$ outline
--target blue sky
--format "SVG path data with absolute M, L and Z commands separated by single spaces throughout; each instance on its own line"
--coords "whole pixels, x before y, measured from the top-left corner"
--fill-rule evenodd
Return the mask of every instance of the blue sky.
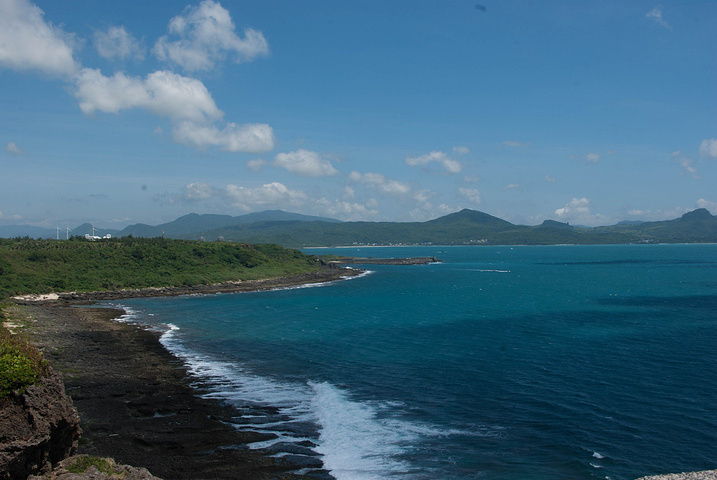
M 232 214 L 278 209 L 350 220 L 422 221 L 470 207 L 521 224 L 537 224 L 548 218 L 583 225 L 613 224 L 621 220 L 666 220 L 702 206 L 717 214 L 717 2 L 573 1 L 366 1 L 356 2 L 273 0 L 259 2 L 81 1 L 0 0 L 0 223 L 65 227 L 87 222 L 113 229 L 134 223 L 159 224 L 190 212 Z

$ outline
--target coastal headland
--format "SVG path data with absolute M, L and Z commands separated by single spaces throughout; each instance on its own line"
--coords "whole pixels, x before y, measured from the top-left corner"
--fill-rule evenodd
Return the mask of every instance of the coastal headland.
M 341 266 L 350 265 L 424 265 L 432 263 L 439 263 L 443 262 L 435 257 L 419 257 L 397 258 L 386 258 L 364 257 L 340 257 L 327 263 Z
M 17 296 L 12 299 L 17 303 L 22 304 L 44 302 L 64 302 L 68 303 L 116 300 L 126 298 L 213 294 L 222 293 L 235 293 L 277 289 L 300 285 L 329 282 L 359 275 L 363 272 L 362 270 L 341 268 L 343 269 L 328 269 L 288 276 L 256 280 L 236 281 L 230 281 L 204 285 L 174 286 L 85 292 L 65 292 L 50 294 L 34 294 Z
M 300 456 L 271 457 L 250 449 L 249 443 L 271 439 L 266 434 L 236 430 L 229 422 L 236 412 L 217 401 L 200 397 L 202 392 L 191 386 L 192 379 L 182 362 L 161 346 L 158 333 L 144 330 L 137 326 L 115 321 L 124 311 L 117 309 L 87 306 L 90 302 L 142 296 L 161 296 L 256 291 L 331 281 L 359 274 L 360 270 L 332 269 L 326 271 L 258 281 L 233 282 L 195 287 L 159 288 L 112 292 L 65 293 L 46 297 L 19 296 L 14 314 L 25 318 L 23 330 L 55 369 L 63 374 L 66 389 L 79 413 L 83 432 L 77 453 L 113 458 L 119 463 L 147 468 L 152 474 L 165 479 L 265 479 L 332 478 L 322 467 L 320 457 Z

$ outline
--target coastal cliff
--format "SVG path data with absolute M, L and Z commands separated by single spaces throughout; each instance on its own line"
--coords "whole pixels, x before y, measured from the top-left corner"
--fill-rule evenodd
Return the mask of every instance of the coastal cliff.
M 76 452 L 81 432 L 78 415 L 69 396 L 65 392 L 62 376 L 58 373 L 50 370 L 49 375 L 43 377 L 38 384 L 29 386 L 23 394 L 15 394 L 0 400 L 2 408 L 0 412 L 0 479 L 5 480 L 23 479 L 33 474 L 40 474 L 50 472 L 54 465 Z
M 117 464 L 111 459 L 104 459 L 76 454 L 81 433 L 80 419 L 71 399 L 66 393 L 62 375 L 49 369 L 49 374 L 42 378 L 40 382 L 27 388 L 24 393 L 11 395 L 0 402 L 0 480 L 102 480 L 120 477 L 126 480 L 161 480 L 149 473 L 146 469 Z

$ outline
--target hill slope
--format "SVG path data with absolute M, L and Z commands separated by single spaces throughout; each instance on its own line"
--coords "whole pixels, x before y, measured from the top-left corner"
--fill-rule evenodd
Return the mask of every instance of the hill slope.
M 201 236 L 210 241 L 222 236 L 225 240 L 251 242 L 271 242 L 293 247 L 342 245 L 397 244 L 499 244 L 514 245 L 654 243 L 694 243 L 717 242 L 717 218 L 704 209 L 700 209 L 673 220 L 592 228 L 576 227 L 564 223 L 548 220 L 537 226 L 527 226 L 517 225 L 481 212 L 466 210 L 425 222 L 346 222 L 342 223 L 312 222 L 260 222 L 231 226 L 192 234 L 185 237 L 196 239 Z
M 213 241 L 222 238 L 230 241 L 252 243 L 274 243 L 289 247 L 347 245 L 434 244 L 504 244 L 508 245 L 662 243 L 702 243 L 717 242 L 717 218 L 705 209 L 698 209 L 673 220 L 653 222 L 621 222 L 617 225 L 591 228 L 574 226 L 548 219 L 538 226 L 516 225 L 482 212 L 465 209 L 427 222 L 343 222 L 333 219 L 303 215 L 277 210 L 267 211 L 238 216 L 189 214 L 167 223 L 155 226 L 140 224 L 130 226 L 119 232 L 108 230 L 97 230 L 100 235 L 110 232 L 113 236 L 160 237 Z M 74 229 L 73 234 L 88 233 L 91 227 L 88 223 Z M 56 232 L 51 229 L 49 237 L 54 239 Z
M 290 250 L 274 245 L 250 245 L 221 242 L 194 242 L 179 240 L 126 238 L 93 242 L 78 238 L 67 241 L 45 240 L 0 240 L 0 299 L 6 296 L 30 293 L 46 293 L 54 291 L 95 291 L 175 286 L 205 285 L 227 281 L 248 280 L 294 275 L 316 271 L 320 268 L 312 258 L 296 250 Z
M 181 217 L 173 221 L 155 226 L 143 224 L 130 225 L 118 233 L 119 237 L 131 235 L 138 237 L 158 237 L 165 236 L 171 238 L 177 238 L 185 236 L 190 236 L 195 233 L 219 229 L 235 225 L 272 221 L 310 221 L 341 222 L 338 220 L 322 217 L 310 216 L 278 210 L 267 210 L 238 216 L 192 213 Z

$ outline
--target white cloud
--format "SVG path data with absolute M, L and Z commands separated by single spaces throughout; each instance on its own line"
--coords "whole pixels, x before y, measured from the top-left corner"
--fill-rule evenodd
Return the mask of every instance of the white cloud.
M 580 198 L 572 198 L 568 204 L 561 208 L 557 209 L 554 213 L 562 220 L 579 224 L 588 225 L 592 226 L 602 224 L 609 224 L 612 220 L 604 215 L 598 214 L 592 214 L 590 211 L 590 200 L 585 197 Z
M 504 190 L 516 189 L 520 187 L 520 185 L 518 184 L 510 184 L 503 187 L 503 191 Z
M 264 166 L 268 164 L 266 160 L 259 158 L 258 159 L 254 159 L 250 160 L 246 163 L 247 168 L 252 171 L 257 172 L 261 170 Z
M 406 164 L 410 166 L 419 166 L 428 164 L 434 162 L 442 164 L 445 169 L 448 173 L 455 174 L 460 173 L 462 167 L 459 162 L 448 157 L 444 152 L 438 151 L 432 151 L 430 153 L 416 157 L 407 157 L 405 160 Z
M 22 220 L 23 217 L 19 215 L 13 215 L 7 216 L 9 215 L 4 215 L 2 211 L 0 211 L 0 219 L 7 220 L 17 221 L 18 220 Z
M 344 220 L 361 220 L 378 214 L 377 208 L 378 204 L 374 199 L 364 204 L 339 200 L 331 201 L 324 198 L 315 201 L 315 207 L 326 215 Z
M 157 71 L 150 74 L 144 79 L 137 77 L 130 77 L 121 72 L 116 73 L 111 77 L 104 76 L 99 70 L 84 68 L 78 78 L 75 94 L 84 113 L 89 114 L 99 111 L 110 113 L 117 113 L 121 110 L 133 108 L 145 108 L 153 113 L 168 117 L 174 121 L 189 120 L 196 122 L 212 121 L 221 118 L 224 114 L 217 107 L 211 95 L 202 82 L 196 79 L 182 76 L 168 71 Z
M 435 196 L 435 192 L 428 190 L 422 190 L 413 194 L 413 199 L 430 207 L 433 207 L 429 202 L 432 197 Z
M 652 21 L 657 25 L 661 27 L 666 29 L 671 30 L 671 26 L 663 19 L 662 6 L 658 5 L 646 14 L 646 18 L 650 19 Z
M 263 124 L 238 125 L 230 122 L 221 129 L 212 124 L 222 119 L 223 115 L 205 85 L 199 80 L 163 70 L 153 72 L 144 77 L 133 76 L 120 72 L 107 77 L 98 69 L 84 68 L 72 58 L 74 37 L 44 21 L 42 11 L 27 0 L 0 0 L 0 66 L 18 70 L 38 70 L 45 73 L 63 75 L 73 83 L 73 92 L 83 113 L 92 114 L 97 112 L 114 113 L 137 108 L 146 110 L 153 114 L 169 118 L 173 124 L 173 137 L 177 142 L 200 148 L 215 146 L 231 152 L 265 152 L 274 148 L 274 135 L 270 126 Z M 256 55 L 268 53 L 266 42 L 260 32 L 248 29 L 244 39 L 236 35 L 228 11 L 215 2 L 206 0 L 197 7 L 189 8 L 170 22 L 170 33 L 178 35 L 180 39 L 173 43 L 164 38 L 168 59 L 192 69 L 192 65 L 172 56 L 187 47 L 210 64 L 232 52 L 237 61 L 252 59 Z M 143 54 L 143 46 L 122 27 L 111 27 L 104 31 L 95 31 L 95 44 L 100 55 L 109 58 L 140 58 Z M 154 134 L 163 134 L 160 127 Z
M 279 167 L 283 168 L 299 175 L 310 177 L 331 176 L 339 173 L 328 160 L 324 159 L 316 152 L 310 151 L 304 149 L 300 149 L 296 151 L 285 153 L 280 153 L 276 155 L 274 164 Z
M 462 169 L 461 165 L 458 161 L 450 159 L 447 159 L 442 162 L 444 167 L 448 173 L 455 174 L 460 173 Z
M 206 0 L 194 7 L 187 7 L 184 12 L 171 20 L 168 27 L 169 35 L 161 37 L 156 43 L 153 52 L 158 59 L 176 64 L 189 71 L 210 70 L 219 62 L 230 56 L 237 63 L 250 61 L 257 57 L 269 55 L 268 43 L 261 32 L 250 28 L 245 29 L 243 38 L 237 35 L 229 12 L 218 3 L 210 0 Z
M 530 143 L 515 141 L 504 141 L 503 144 L 504 146 L 512 148 L 526 148 L 531 145 L 530 144 Z
M 465 155 L 469 153 L 470 153 L 470 151 L 468 147 L 464 146 L 456 146 L 454 147 L 453 148 L 453 152 L 456 154 L 461 155 Z
M 128 76 L 122 72 L 117 72 L 111 77 L 104 76 L 99 70 L 85 68 L 77 79 L 75 95 L 83 112 L 90 115 L 98 111 L 110 113 L 118 113 L 122 110 L 137 108 L 145 109 L 154 114 L 167 117 L 174 123 L 172 134 L 175 141 L 182 144 L 199 148 L 216 147 L 232 152 L 262 153 L 274 149 L 274 136 L 272 128 L 266 124 L 237 124 L 229 121 L 222 130 L 211 123 L 223 117 L 223 112 L 219 110 L 207 88 L 200 80 L 183 76 L 167 71 L 156 71 L 144 78 Z
M 124 26 L 110 26 L 107 31 L 96 30 L 94 34 L 94 43 L 98 53 L 103 57 L 110 60 L 118 59 L 119 60 L 126 60 L 132 58 L 138 60 L 144 59 L 145 50 L 138 40 L 132 36 L 129 32 L 127 32 Z
M 459 191 L 461 195 L 473 203 L 477 205 L 481 203 L 481 197 L 480 192 L 476 189 L 469 188 L 465 188 L 459 187 Z
M 589 215 L 589 207 L 590 201 L 585 197 L 581 198 L 573 198 L 567 205 L 562 208 L 555 210 L 555 214 L 562 219 L 569 219 L 577 217 L 584 217 Z
M 9 142 L 6 147 L 6 151 L 11 154 L 18 155 L 24 155 L 26 152 L 20 148 L 17 144 L 13 142 Z
M 631 209 L 627 214 L 633 217 L 638 217 L 639 220 L 646 221 L 650 221 L 671 220 L 676 218 L 687 212 L 688 210 L 682 207 L 676 207 L 665 210 L 651 210 Z
M 134 77 L 127 77 L 124 73 L 118 72 L 112 77 L 106 77 L 98 70 L 85 68 L 77 80 L 77 88 L 75 95 L 79 102 L 80 109 L 86 114 L 92 114 L 97 111 L 112 113 L 118 113 L 120 110 L 139 107 L 147 107 L 152 99 L 142 79 Z
M 598 163 L 601 157 L 601 155 L 597 153 L 588 153 L 586 156 L 586 161 L 587 161 L 591 163 Z
M 215 192 L 213 187 L 208 184 L 199 182 L 195 182 L 186 185 L 183 195 L 183 199 L 187 201 L 195 201 L 204 200 L 212 197 Z
M 445 215 L 456 211 L 458 210 L 445 204 L 442 204 L 437 207 L 439 212 L 440 212 Z
M 701 178 L 698 173 L 697 169 L 694 165 L 694 161 L 686 157 L 682 157 L 677 161 L 683 170 L 683 172 L 688 174 L 694 178 L 699 179 Z
M 353 170 L 349 176 L 350 181 L 358 182 L 368 186 L 386 194 L 397 196 L 403 196 L 411 193 L 411 187 L 405 183 L 395 180 L 390 180 L 378 173 L 370 173 L 362 174 Z
M 274 149 L 274 137 L 272 128 L 265 124 L 248 124 L 240 125 L 230 122 L 221 131 L 213 125 L 203 125 L 192 122 L 182 122 L 173 129 L 173 137 L 179 143 L 196 147 L 201 149 L 212 146 L 218 147 L 225 151 L 236 152 L 263 153 Z
M 33 70 L 56 75 L 71 76 L 77 71 L 78 66 L 73 57 L 73 49 L 74 37 L 44 21 L 42 10 L 27 0 L 1 0 L 0 5 L 0 66 L 16 70 Z
M 717 202 L 712 202 L 707 200 L 703 198 L 697 200 L 696 205 L 700 208 L 705 208 L 709 210 L 714 213 L 717 213 Z
M 242 186 L 232 185 L 226 185 L 225 193 L 234 206 L 243 210 L 248 211 L 256 207 L 276 206 L 277 207 L 295 207 L 301 205 L 308 199 L 304 192 L 295 190 L 291 190 L 281 183 L 277 182 L 273 182 L 254 188 L 247 188 Z
M 557 181 L 557 179 L 556 178 L 549 175 L 546 175 L 545 178 L 546 181 L 550 183 L 556 183 Z
M 307 197 L 304 192 L 290 189 L 281 183 L 274 182 L 255 187 L 247 187 L 231 184 L 224 187 L 216 187 L 203 182 L 193 182 L 188 184 L 177 194 L 166 193 L 155 195 L 153 200 L 165 204 L 190 203 L 211 201 L 215 203 L 221 203 L 245 211 L 251 211 L 260 208 L 274 207 L 279 208 L 293 208 L 306 203 Z
M 706 139 L 701 142 L 700 148 L 700 154 L 702 157 L 709 158 L 717 159 L 717 139 Z

